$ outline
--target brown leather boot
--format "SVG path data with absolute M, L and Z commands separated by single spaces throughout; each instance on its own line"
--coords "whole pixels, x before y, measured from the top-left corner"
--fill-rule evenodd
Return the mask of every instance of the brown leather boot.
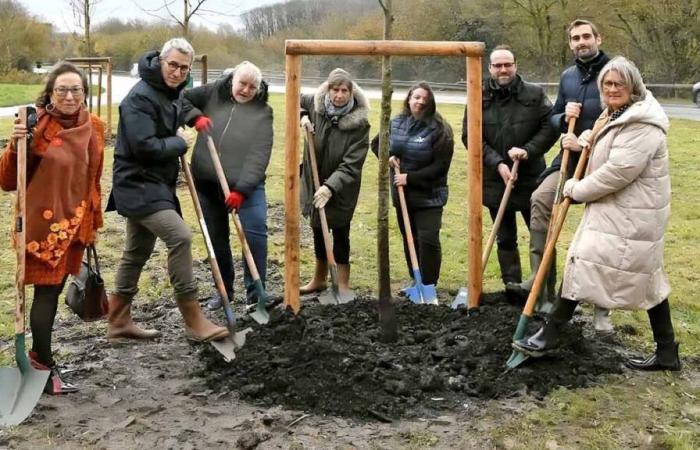
M 327 288 L 328 266 L 328 262 L 317 259 L 316 260 L 314 275 L 311 281 L 305 285 L 300 287 L 300 294 L 303 295 L 319 292 L 324 290 Z
M 108 294 L 108 301 L 109 308 L 107 334 L 108 339 L 153 339 L 162 335 L 159 331 L 152 329 L 143 329 L 137 326 L 133 321 L 131 315 L 131 302 L 125 300 L 120 296 L 113 294 Z
M 206 342 L 223 339 L 229 335 L 229 331 L 224 327 L 218 326 L 207 319 L 204 315 L 196 297 L 177 300 L 177 304 L 185 323 L 185 331 L 187 338 L 199 342 Z

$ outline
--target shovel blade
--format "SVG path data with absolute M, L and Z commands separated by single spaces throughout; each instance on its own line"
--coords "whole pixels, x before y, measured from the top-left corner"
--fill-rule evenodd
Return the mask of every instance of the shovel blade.
M 245 345 L 247 333 L 251 332 L 253 328 L 247 328 L 239 332 L 235 333 L 225 338 L 214 341 L 210 341 L 211 345 L 223 356 L 226 362 L 232 362 L 235 358 L 235 351 L 241 348 Z
M 424 285 L 421 283 L 416 282 L 415 286 L 410 287 L 406 289 L 407 296 L 413 303 L 418 304 L 427 304 L 436 305 L 438 304 L 436 291 L 434 285 Z
M 460 309 L 458 308 L 468 307 L 468 289 L 464 287 L 461 287 L 458 293 L 452 303 L 451 308 L 455 310 Z
M 514 350 L 507 361 L 506 365 L 510 370 L 519 366 L 524 362 L 529 359 L 529 356 L 522 352 L 518 350 Z
M 340 304 L 346 304 L 352 301 L 356 298 L 354 291 L 350 290 L 342 292 L 338 292 L 338 300 Z
M 50 373 L 49 371 L 37 370 L 31 367 L 23 373 L 17 368 L 0 368 L 0 426 L 12 426 L 17 425 L 24 421 L 32 412 L 42 394 Z
M 263 302 L 262 307 L 259 301 L 255 310 L 248 315 L 259 324 L 264 325 L 268 323 L 270 318 L 269 314 L 266 309 Z
M 322 292 L 318 297 L 319 302 L 324 305 L 335 305 L 339 304 L 338 296 L 336 292 L 331 288 L 329 288 Z

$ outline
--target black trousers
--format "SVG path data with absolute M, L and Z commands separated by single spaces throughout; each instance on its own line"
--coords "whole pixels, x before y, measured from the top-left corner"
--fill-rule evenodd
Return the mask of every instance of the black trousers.
M 32 332 L 32 351 L 37 354 L 37 360 L 46 366 L 51 367 L 55 365 L 52 355 L 52 331 L 56 315 L 59 296 L 64 287 L 67 277 L 64 277 L 63 281 L 59 284 L 55 285 L 34 285 L 34 296 L 30 313 L 30 328 Z
M 350 241 L 349 237 L 350 231 L 350 227 L 330 228 L 333 243 L 333 255 L 337 264 L 349 264 L 350 250 Z M 316 258 L 321 261 L 326 261 L 327 259 L 325 244 L 323 238 L 322 229 L 312 227 L 314 242 L 314 249 Z
M 525 222 L 528 229 L 530 228 L 530 209 L 523 210 L 519 210 L 507 207 L 504 213 L 502 221 L 496 236 L 496 242 L 499 250 L 509 250 L 513 251 L 518 249 L 517 234 L 517 221 L 516 223 L 517 212 L 520 212 Z M 495 221 L 498 212 L 498 208 L 488 208 L 492 221 Z
M 441 265 L 441 255 L 440 232 L 443 207 L 415 209 L 409 207 L 408 212 L 409 220 L 414 239 L 416 253 L 422 278 L 424 284 L 437 284 L 439 277 Z M 404 238 L 403 242 L 405 258 L 407 263 L 409 275 L 413 278 L 413 270 L 411 266 L 409 250 L 405 237 L 405 231 L 402 214 L 400 208 L 396 208 L 397 218 L 400 230 Z

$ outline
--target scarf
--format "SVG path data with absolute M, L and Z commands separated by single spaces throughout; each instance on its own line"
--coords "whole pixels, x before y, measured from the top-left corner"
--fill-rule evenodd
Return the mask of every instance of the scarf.
M 614 121 L 618 118 L 631 106 L 630 104 L 626 104 L 619 109 L 613 112 L 610 116 L 610 122 Z
M 65 129 L 74 128 L 77 124 L 81 113 L 84 109 L 84 105 L 81 104 L 80 108 L 75 113 L 71 114 L 66 114 L 62 112 L 55 108 L 54 104 L 47 104 L 45 110 L 46 114 L 50 115 L 52 117 Z
M 351 95 L 349 100 L 344 106 L 338 107 L 333 104 L 330 98 L 330 94 L 326 94 L 324 98 L 325 114 L 335 125 L 340 118 L 348 113 L 353 109 L 355 104 L 354 100 L 354 96 Z
M 90 156 L 98 145 L 96 134 L 88 111 L 81 107 L 76 116 L 74 128 L 63 128 L 61 122 L 68 121 L 68 117 L 56 118 L 52 111 L 39 110 L 39 118 L 32 143 L 32 153 L 39 157 L 39 162 L 27 186 L 27 254 L 52 268 L 56 267 L 72 243 L 79 235 L 79 230 L 85 216 L 89 210 L 90 181 L 88 176 Z

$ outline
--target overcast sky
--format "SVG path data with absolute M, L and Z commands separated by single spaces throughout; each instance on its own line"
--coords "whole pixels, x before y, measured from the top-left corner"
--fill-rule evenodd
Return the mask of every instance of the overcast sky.
M 165 1 L 172 5 L 171 9 L 178 17 L 182 15 L 183 0 L 96 0 L 94 8 L 93 25 L 111 18 L 118 18 L 124 20 L 136 18 L 147 21 L 157 21 L 157 18 L 143 11 L 143 9 L 156 11 L 163 6 Z M 285 0 L 207 0 L 200 10 L 214 11 L 205 13 L 192 19 L 194 23 L 214 28 L 220 23 L 230 23 L 236 28 L 239 24 L 236 15 L 255 7 L 273 3 L 278 3 Z M 32 14 L 45 21 L 53 23 L 56 28 L 63 31 L 71 31 L 76 28 L 68 0 L 20 0 L 19 2 Z M 166 17 L 167 13 L 160 13 L 162 17 Z

